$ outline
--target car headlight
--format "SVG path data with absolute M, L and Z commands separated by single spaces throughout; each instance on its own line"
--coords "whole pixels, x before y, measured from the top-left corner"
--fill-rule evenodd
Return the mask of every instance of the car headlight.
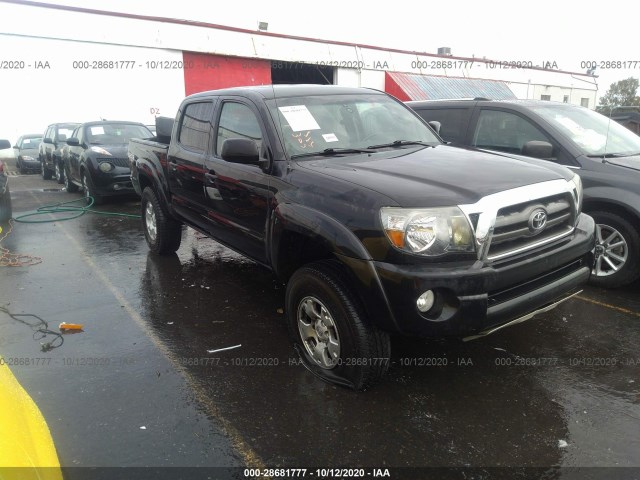
M 578 174 L 574 174 L 573 178 L 570 180 L 573 185 L 572 191 L 573 189 L 574 198 L 576 202 L 576 208 L 578 215 L 581 211 L 583 199 L 583 190 L 581 178 Z
M 103 148 L 96 146 L 92 146 L 90 149 L 90 151 L 92 151 L 101 155 L 110 156 L 112 156 L 112 154 Z
M 100 172 L 101 171 L 105 173 L 110 172 L 114 167 L 111 163 L 107 162 L 101 162 L 99 165 Z
M 23 160 L 30 161 L 35 161 L 35 158 L 31 156 L 21 156 L 22 161 Z
M 475 251 L 473 232 L 467 218 L 458 207 L 449 207 L 426 209 L 409 209 L 393 207 L 382 207 L 381 212 L 381 219 L 384 231 L 392 245 L 401 250 L 426 256 L 435 256 L 453 252 L 471 252 Z

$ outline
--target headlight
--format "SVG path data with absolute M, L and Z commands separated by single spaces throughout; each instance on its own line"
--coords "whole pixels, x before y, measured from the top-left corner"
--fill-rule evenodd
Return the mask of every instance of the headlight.
M 34 161 L 35 160 L 34 157 L 30 156 L 21 156 L 22 160 L 30 161 Z
M 107 162 L 101 162 L 99 165 L 100 172 L 101 171 L 105 173 L 110 172 L 114 167 L 111 163 Z
M 474 236 L 470 225 L 467 219 L 458 207 L 449 207 L 429 209 L 408 209 L 392 207 L 383 207 L 381 211 L 381 219 L 383 228 L 390 242 L 397 248 L 401 250 L 426 256 L 435 256 L 453 252 L 474 252 Z
M 571 180 L 571 182 L 573 185 L 573 192 L 576 203 L 576 208 L 578 215 L 581 211 L 583 198 L 583 189 L 581 179 L 579 175 L 575 174 Z
M 89 150 L 97 153 L 101 155 L 110 156 L 112 156 L 113 155 L 103 148 L 96 146 L 92 146 Z

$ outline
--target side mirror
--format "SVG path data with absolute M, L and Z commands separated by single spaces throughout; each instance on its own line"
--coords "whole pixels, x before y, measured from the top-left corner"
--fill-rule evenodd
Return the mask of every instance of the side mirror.
M 257 146 L 255 142 L 251 140 L 243 138 L 232 138 L 224 141 L 221 154 L 222 159 L 229 162 L 245 164 L 259 164 L 259 154 Z
M 49 144 L 53 144 L 54 143 L 52 139 L 50 138 L 44 138 L 43 141 L 43 143 Z
M 66 140 L 66 143 L 71 146 L 79 146 L 80 144 L 78 138 L 74 137 L 71 137 Z
M 550 143 L 543 141 L 529 141 L 524 144 L 522 148 L 522 155 L 528 156 L 541 159 L 549 159 L 553 157 L 553 147 Z
M 441 124 L 440 122 L 436 121 L 429 121 L 428 123 L 438 135 L 440 134 Z
M 7 140 L 0 140 L 0 150 L 12 148 L 11 145 L 11 143 Z
M 18 149 L 18 150 L 21 148 L 17 145 L 13 145 L 12 149 L 13 148 L 14 149 Z

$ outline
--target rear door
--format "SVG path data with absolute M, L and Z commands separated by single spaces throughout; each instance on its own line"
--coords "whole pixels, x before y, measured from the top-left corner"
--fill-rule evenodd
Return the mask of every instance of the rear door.
M 214 106 L 218 99 L 214 98 L 195 99 L 182 106 L 178 120 L 179 124 L 176 134 L 175 140 L 171 143 L 168 154 L 168 167 L 167 176 L 173 205 L 180 214 L 191 222 L 203 228 L 207 226 L 205 203 L 204 181 L 205 177 L 204 161 L 206 156 L 211 155 L 213 147 L 213 124 Z
M 440 122 L 441 126 L 439 134 L 444 141 L 454 144 L 464 144 L 473 109 L 473 104 L 466 106 L 428 107 L 412 107 L 426 122 L 435 121 Z
M 209 223 L 209 230 L 214 237 L 262 263 L 267 263 L 265 235 L 268 207 L 270 200 L 269 184 L 270 174 L 259 166 L 229 162 L 222 159 L 221 154 L 224 141 L 231 138 L 245 138 L 255 142 L 261 159 L 268 165 L 267 157 L 269 149 L 265 126 L 255 105 L 249 100 L 239 97 L 222 97 L 217 116 L 214 149 L 213 155 L 205 158 L 205 185 L 207 212 Z

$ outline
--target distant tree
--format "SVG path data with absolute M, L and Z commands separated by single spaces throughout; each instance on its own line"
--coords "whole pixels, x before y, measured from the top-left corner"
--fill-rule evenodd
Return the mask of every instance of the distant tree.
M 636 95 L 638 88 L 640 84 L 639 80 L 633 77 L 629 77 L 629 78 L 612 83 L 608 91 L 600 99 L 600 104 L 597 108 L 598 111 L 607 112 L 616 107 L 625 106 L 640 106 L 640 96 Z

